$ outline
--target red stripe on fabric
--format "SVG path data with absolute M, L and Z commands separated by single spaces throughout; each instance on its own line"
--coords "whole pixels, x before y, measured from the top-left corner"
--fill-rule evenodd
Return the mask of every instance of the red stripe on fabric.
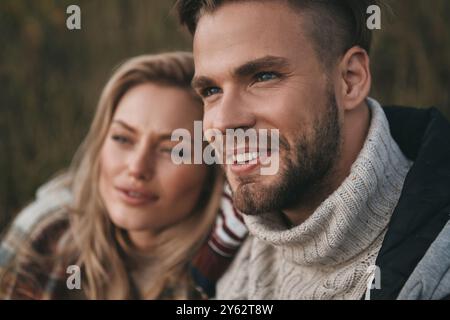
M 228 267 L 232 260 L 228 257 L 224 257 L 218 253 L 208 245 L 204 245 L 199 251 L 193 261 L 192 265 L 200 271 L 200 273 L 210 280 L 213 281 L 217 281 L 221 277 Z
M 224 214 L 222 210 L 220 208 L 219 213 L 223 219 L 223 229 L 227 234 L 229 236 L 234 240 L 240 242 L 245 238 L 243 236 L 242 238 L 235 234 L 228 226 L 226 222 L 226 219 Z
M 231 255 L 235 254 L 236 248 L 231 248 L 222 243 L 217 237 L 216 235 L 212 235 L 211 239 L 210 240 L 219 250 L 223 251 L 223 253 Z

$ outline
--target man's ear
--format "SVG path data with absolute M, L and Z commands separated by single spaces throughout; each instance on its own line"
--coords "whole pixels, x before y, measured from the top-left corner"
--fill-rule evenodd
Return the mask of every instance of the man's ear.
M 366 50 L 356 46 L 348 50 L 340 61 L 338 68 L 339 81 L 340 87 L 338 91 L 339 99 L 344 110 L 352 110 L 362 103 L 367 97 L 370 91 L 371 85 L 370 60 Z

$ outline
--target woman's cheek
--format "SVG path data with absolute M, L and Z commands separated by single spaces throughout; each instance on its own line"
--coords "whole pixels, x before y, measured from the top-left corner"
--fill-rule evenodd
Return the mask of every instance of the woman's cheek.
M 103 151 L 102 162 L 102 166 L 106 172 L 105 173 L 109 176 L 114 175 L 120 168 L 124 166 L 126 161 L 125 158 L 125 153 L 115 146 L 113 142 L 109 140 L 104 144 Z
M 163 180 L 161 184 L 166 190 L 165 194 L 170 194 L 170 198 L 174 199 L 189 198 L 194 197 L 199 194 L 202 189 L 205 182 L 206 171 L 207 171 L 206 167 L 202 165 L 192 165 L 186 164 L 178 165 L 172 164 L 170 169 L 169 167 L 162 171 L 167 173 L 162 175 Z M 195 201 L 198 199 L 192 199 Z

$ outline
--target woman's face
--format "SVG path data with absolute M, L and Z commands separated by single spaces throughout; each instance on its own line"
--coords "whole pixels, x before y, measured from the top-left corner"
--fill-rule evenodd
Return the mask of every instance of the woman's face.
M 119 102 L 100 154 L 100 193 L 109 215 L 115 225 L 131 232 L 157 232 L 165 227 L 178 222 L 190 214 L 197 204 L 207 178 L 208 170 L 206 165 L 182 164 L 178 166 L 171 161 L 171 149 L 180 142 L 170 140 L 172 131 L 179 128 L 188 129 L 194 137 L 194 121 L 202 119 L 202 105 L 186 90 L 174 87 L 146 83 L 130 89 Z

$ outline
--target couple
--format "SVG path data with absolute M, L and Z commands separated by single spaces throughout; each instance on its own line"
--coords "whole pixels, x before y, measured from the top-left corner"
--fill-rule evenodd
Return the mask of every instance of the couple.
M 73 198 L 70 214 L 60 206 L 53 211 L 61 213 L 60 232 L 46 232 L 47 224 L 33 228 L 34 240 L 45 244 L 20 253 L 15 261 L 26 260 L 37 270 L 56 259 L 66 265 L 72 261 L 81 265 L 87 297 L 130 297 L 129 292 L 144 298 L 195 297 L 194 288 L 210 288 L 217 279 L 217 298 L 234 299 L 442 299 L 450 297 L 450 225 L 448 221 L 450 210 L 450 125 L 437 111 L 406 108 L 384 108 L 368 97 L 371 85 L 369 58 L 371 34 L 365 27 L 365 10 L 374 1 L 251 1 L 179 0 L 178 5 L 180 20 L 192 32 L 195 70 L 191 86 L 202 99 L 203 107 L 187 86 L 180 90 L 179 83 L 142 76 L 134 79 L 131 72 L 117 73 L 106 87 L 90 133 L 77 158 L 75 170 L 58 181 Z M 232 192 L 233 205 L 239 210 L 250 233 L 241 245 L 246 233 L 225 197 L 219 169 L 201 165 L 175 166 L 166 159 L 162 132 L 181 127 L 192 131 L 192 122 L 202 118 L 205 129 L 280 129 L 279 170 L 274 176 L 258 175 L 256 166 L 225 165 L 224 171 Z M 123 88 L 115 84 L 115 79 L 131 79 Z M 9 277 L 18 289 L 22 275 Z M 38 249 L 43 257 L 29 260 Z M 238 252 L 231 263 L 231 257 L 238 247 Z M 60 188 L 48 187 L 47 193 Z M 21 225 L 31 225 L 25 218 Z

